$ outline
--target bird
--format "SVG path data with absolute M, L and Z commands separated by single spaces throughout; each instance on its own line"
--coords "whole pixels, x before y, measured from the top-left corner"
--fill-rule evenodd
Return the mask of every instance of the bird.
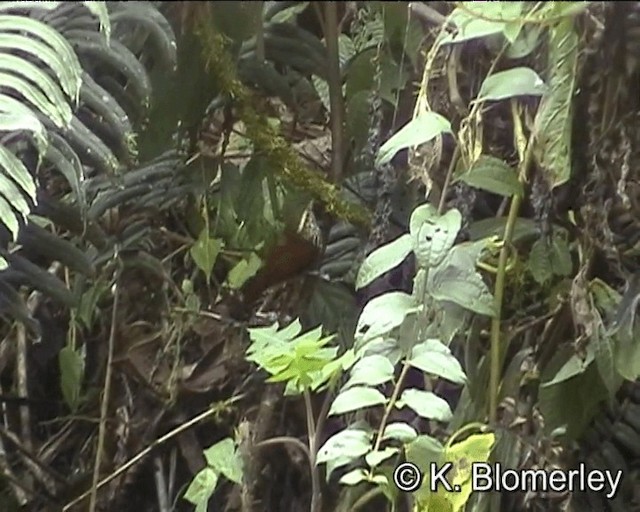
M 324 236 L 313 209 L 313 203 L 310 203 L 303 213 L 300 221 L 295 228 L 290 225 L 285 227 L 279 242 L 268 250 L 263 260 L 263 265 L 257 273 L 242 286 L 241 291 L 242 300 L 245 305 L 250 305 L 258 301 L 265 291 L 292 278 L 302 275 L 316 264 L 323 252 Z

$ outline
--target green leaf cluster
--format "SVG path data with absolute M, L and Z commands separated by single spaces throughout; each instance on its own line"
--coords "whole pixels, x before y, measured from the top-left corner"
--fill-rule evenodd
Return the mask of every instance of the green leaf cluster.
M 350 364 L 353 352 L 349 351 L 337 358 L 338 347 L 327 346 L 335 335 L 322 336 L 322 326 L 301 334 L 302 328 L 299 320 L 296 320 L 281 330 L 277 324 L 271 326 L 248 329 L 252 342 L 247 351 L 247 360 L 253 362 L 270 374 L 269 382 L 287 382 L 287 392 L 294 393 L 299 393 L 306 389 L 314 391 L 324 385 L 335 375 Z
M 226 438 L 204 450 L 205 459 L 207 463 L 206 467 L 199 471 L 194 477 L 184 494 L 184 499 L 195 505 L 195 512 L 206 512 L 208 509 L 208 502 L 215 490 L 221 476 L 225 477 L 236 484 L 241 484 L 243 472 L 242 460 L 238 452 L 235 442 L 230 438 Z

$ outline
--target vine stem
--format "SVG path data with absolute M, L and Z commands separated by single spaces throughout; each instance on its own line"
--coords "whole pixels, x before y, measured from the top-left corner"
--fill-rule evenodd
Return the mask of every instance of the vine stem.
M 383 434 L 391 412 L 397 401 L 402 385 L 411 366 L 408 358 L 405 360 L 392 394 L 384 412 L 383 417 L 380 423 L 376 438 L 375 444 L 373 450 L 375 452 L 379 450 Z
M 502 308 L 504 297 L 509 249 L 522 201 L 522 195 L 516 194 L 512 198 L 503 238 L 503 244 L 500 250 L 494 292 L 494 300 L 495 314 L 491 321 L 490 340 L 490 365 L 489 388 L 489 418 L 491 423 L 495 423 L 497 419 L 500 379 L 502 367 L 501 358 L 502 353 L 501 340 Z M 519 181 L 524 184 L 526 176 L 533 154 L 534 133 L 532 132 L 528 137 L 520 166 Z M 521 127 L 518 115 L 515 111 L 515 106 L 512 102 L 512 113 L 516 127 Z
M 113 301 L 111 323 L 108 344 L 108 350 L 102 399 L 96 451 L 93 472 L 89 506 L 89 510 L 92 512 L 96 509 L 97 503 L 97 495 L 100 473 L 100 469 L 105 441 L 107 419 L 112 377 L 113 356 L 114 352 L 120 294 L 119 291 L 120 269 L 118 268 L 113 289 L 114 300 Z
M 317 429 L 314 423 L 314 416 L 310 392 L 306 388 L 303 393 L 306 412 L 307 427 L 309 444 L 309 460 L 311 472 L 312 488 L 311 504 L 310 509 L 311 512 L 320 512 L 322 508 L 322 498 L 320 476 L 316 466 L 317 439 L 316 436 Z

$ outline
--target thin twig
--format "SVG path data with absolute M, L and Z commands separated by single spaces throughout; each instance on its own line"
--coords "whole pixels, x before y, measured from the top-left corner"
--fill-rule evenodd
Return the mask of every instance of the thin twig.
M 289 444 L 299 449 L 310 459 L 309 454 L 309 450 L 308 446 L 298 439 L 294 437 L 286 436 L 278 436 L 276 437 L 270 438 L 259 442 L 255 444 L 255 448 L 261 448 L 276 445 L 285 445 Z
M 119 270 L 113 288 L 114 299 L 113 304 L 110 331 L 108 343 L 108 351 L 102 402 L 95 460 L 92 484 L 89 511 L 94 512 L 96 505 L 101 462 L 106 432 L 106 427 L 112 375 L 112 367 L 115 341 L 119 300 Z
M 221 405 L 217 404 L 189 420 L 153 442 L 146 448 L 142 450 L 111 474 L 104 478 L 95 486 L 96 490 L 99 489 L 127 471 L 136 464 L 138 463 L 156 448 L 176 436 L 187 430 L 207 418 L 219 413 Z M 71 508 L 89 497 L 93 489 L 87 491 L 68 503 L 63 507 L 62 512 L 66 512 Z M 228 406 L 244 397 L 240 395 L 227 400 L 223 405 Z
M 331 178 L 334 183 L 339 183 L 342 175 L 344 154 L 344 100 L 342 92 L 342 84 L 339 53 L 339 27 L 337 15 L 337 2 L 333 1 L 324 2 L 325 23 L 323 27 L 325 43 L 327 48 L 328 60 L 328 81 L 330 105 L 331 132 L 332 142 L 331 167 Z
M 316 466 L 316 432 L 315 419 L 309 390 L 305 389 L 303 394 L 305 405 L 307 425 L 309 449 L 309 460 L 311 472 L 312 488 L 311 503 L 310 512 L 320 512 L 322 508 L 322 499 L 320 479 L 318 470 Z

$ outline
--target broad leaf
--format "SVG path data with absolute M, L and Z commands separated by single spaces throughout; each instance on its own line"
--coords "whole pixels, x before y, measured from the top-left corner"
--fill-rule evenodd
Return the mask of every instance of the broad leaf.
M 427 373 L 441 377 L 455 383 L 461 384 L 465 384 L 467 380 L 464 372 L 460 364 L 449 348 L 437 339 L 428 339 L 413 347 L 411 356 L 408 362 L 413 366 Z
M 371 299 L 365 306 L 358 320 L 356 330 L 356 338 L 362 342 L 370 340 L 387 333 L 402 324 L 406 316 L 417 308 L 412 296 L 402 292 L 390 292 Z
M 198 238 L 190 249 L 190 253 L 194 261 L 200 270 L 205 274 L 207 281 L 209 281 L 211 276 L 212 271 L 218 256 L 223 246 L 222 240 L 210 238 L 206 228 L 201 231 L 201 232 Z
M 371 450 L 373 434 L 365 430 L 353 428 L 348 428 L 331 436 L 318 451 L 316 462 L 318 464 L 326 463 L 329 476 L 332 470 L 350 463 L 369 452 Z
M 357 385 L 376 386 L 386 383 L 393 379 L 394 373 L 394 366 L 385 356 L 374 354 L 361 359 L 355 364 L 351 370 L 349 379 L 342 389 L 346 389 Z
M 366 471 L 361 468 L 357 468 L 345 474 L 340 478 L 339 483 L 349 486 L 354 486 L 360 483 L 368 480 L 368 476 Z
M 457 179 L 473 187 L 507 197 L 524 194 L 522 185 L 519 181 L 515 170 L 500 159 L 487 155 L 481 155 L 472 165 L 470 169 Z
M 439 114 L 429 111 L 420 114 L 409 122 L 381 146 L 375 165 L 382 165 L 390 161 L 397 153 L 403 149 L 420 145 L 431 140 L 442 133 L 451 133 L 451 126 L 449 121 Z
M 233 482 L 239 484 L 242 479 L 242 463 L 234 442 L 231 438 L 226 438 L 204 450 L 204 454 L 207 461 L 208 465 Z
M 444 215 L 430 219 L 426 219 L 422 225 L 418 228 L 413 237 L 414 250 L 419 266 L 423 268 L 435 267 L 444 260 L 454 243 L 460 229 L 462 220 L 460 212 L 455 209 L 447 211 Z
M 196 511 L 202 510 L 204 512 L 206 511 L 208 502 L 216 488 L 219 476 L 211 467 L 206 467 L 197 473 L 191 482 L 184 495 L 184 499 L 197 506 Z
M 566 19 L 550 28 L 549 43 L 549 73 L 548 77 L 549 87 L 543 98 L 535 119 L 536 142 L 535 155 L 548 184 L 552 188 L 568 182 L 572 167 L 571 156 L 573 117 L 573 105 L 576 83 L 579 37 L 571 19 Z
M 388 424 L 385 429 L 381 440 L 394 440 L 399 441 L 404 444 L 414 441 L 418 437 L 418 432 L 411 426 L 405 423 L 396 422 Z
M 365 455 L 365 462 L 370 466 L 368 467 L 374 468 L 379 465 L 386 460 L 398 453 L 399 449 L 395 447 L 386 447 L 381 450 L 377 451 L 371 451 Z
M 546 84 L 535 71 L 530 68 L 522 67 L 517 67 L 490 75 L 484 81 L 478 95 L 477 101 L 496 101 L 521 96 L 542 96 L 547 90 Z
M 436 496 L 443 499 L 452 505 L 452 512 L 459 512 L 463 510 L 473 490 L 472 473 L 474 466 L 488 463 L 491 451 L 495 443 L 495 434 L 491 433 L 483 434 L 474 434 L 462 441 L 447 447 L 444 452 L 444 461 L 453 463 L 453 467 L 449 474 L 449 483 L 460 491 L 454 493 L 445 491 L 441 486 L 438 490 Z M 493 467 L 488 469 L 493 472 Z
M 252 252 L 247 259 L 240 260 L 230 271 L 227 277 L 227 284 L 233 289 L 239 289 L 246 282 L 255 275 L 262 265 L 262 261 L 258 255 Z
M 465 3 L 463 8 L 458 7 L 451 14 L 449 18 L 456 26 L 458 30 L 452 34 L 447 34 L 438 41 L 442 44 L 459 43 L 504 32 L 508 24 L 515 22 L 522 17 L 523 3 L 519 1 L 509 2 L 497 2 L 478 1 Z
M 80 395 L 84 373 L 84 360 L 82 354 L 78 351 L 73 349 L 69 346 L 64 346 L 59 353 L 59 360 L 62 392 L 65 402 L 71 410 L 75 412 L 79 404 Z
M 401 264 L 412 250 L 412 244 L 410 235 L 406 234 L 389 243 L 377 249 L 367 256 L 359 269 L 356 281 L 356 290 L 366 286 L 382 275 Z
M 360 386 L 356 386 L 347 389 L 339 393 L 332 404 L 329 413 L 330 416 L 345 413 L 378 405 L 386 404 L 387 398 L 377 389 Z
M 472 267 L 461 267 L 454 265 L 444 265 L 433 270 L 428 277 L 428 291 L 435 300 L 442 301 L 450 301 L 478 314 L 489 316 L 493 316 L 495 312 L 494 300 L 482 278 Z
M 452 412 L 450 407 L 446 401 L 431 392 L 410 388 L 404 390 L 396 406 L 400 408 L 407 406 L 423 418 L 444 422 L 449 421 L 452 417 Z

